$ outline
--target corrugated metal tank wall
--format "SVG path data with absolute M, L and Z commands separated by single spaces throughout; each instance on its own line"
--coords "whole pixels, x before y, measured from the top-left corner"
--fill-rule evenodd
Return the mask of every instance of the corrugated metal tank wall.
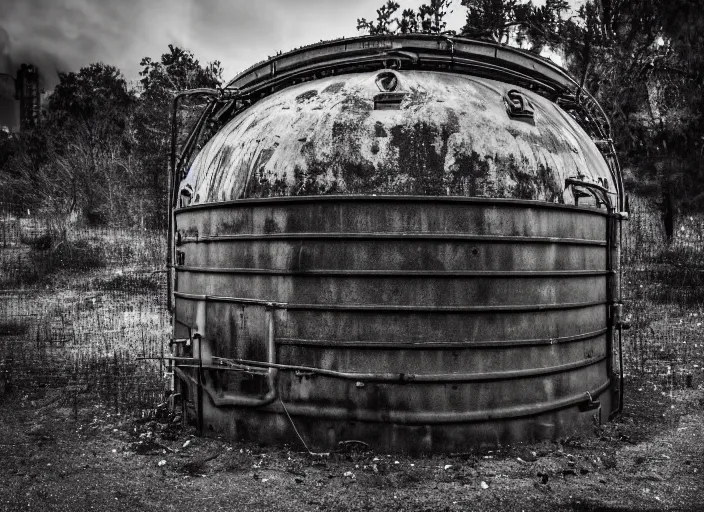
M 177 355 L 193 357 L 175 364 L 185 395 L 205 428 L 263 442 L 298 442 L 298 435 L 317 449 L 329 449 L 348 439 L 364 441 L 379 451 L 460 451 L 470 446 L 494 445 L 567 435 L 606 419 L 613 408 L 612 326 L 613 224 L 606 208 L 575 206 L 574 188 L 564 182 L 570 177 L 617 189 L 608 165 L 581 126 L 549 100 L 524 89 L 534 114 L 529 121 L 508 116 L 504 84 L 491 80 L 425 71 L 393 71 L 399 93 L 390 107 L 379 104 L 379 73 L 391 74 L 384 70 L 311 80 L 265 97 L 235 116 L 200 153 L 180 187 L 190 195 L 175 213 L 176 237 L 175 338 L 183 341 Z

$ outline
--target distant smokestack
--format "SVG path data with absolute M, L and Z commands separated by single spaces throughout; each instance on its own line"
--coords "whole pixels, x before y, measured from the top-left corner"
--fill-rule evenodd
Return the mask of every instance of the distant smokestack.
M 15 99 L 16 93 L 16 83 L 14 77 L 8 74 L 0 73 L 0 130 L 4 131 L 15 132 L 19 130 L 19 102 Z
M 37 67 L 30 64 L 22 64 L 17 72 L 16 83 L 16 98 L 20 104 L 20 130 L 25 130 L 39 125 L 41 108 L 40 99 L 39 74 Z

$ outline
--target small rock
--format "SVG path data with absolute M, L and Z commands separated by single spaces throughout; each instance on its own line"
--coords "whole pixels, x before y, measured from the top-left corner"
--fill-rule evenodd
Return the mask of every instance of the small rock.
M 444 470 L 448 470 L 452 468 L 452 465 L 448 465 L 450 464 L 444 466 Z
M 158 462 L 158 466 L 161 467 L 165 465 L 166 465 L 166 460 L 163 460 L 163 459 Z
M 191 442 L 190 438 L 189 440 L 186 440 L 183 445 L 183 448 L 187 448 L 191 443 Z
M 172 423 L 172 424 L 176 424 L 181 422 L 182 421 L 182 417 L 181 415 L 177 415 L 173 418 Z
M 488 489 L 489 487 L 489 486 L 485 481 L 481 481 L 480 485 L 482 489 Z
M 549 477 L 547 473 L 539 472 L 537 476 L 541 478 L 540 483 L 544 485 L 548 483 Z
M 355 478 L 355 474 L 353 472 L 349 471 L 348 471 L 343 474 L 344 478 L 345 477 L 353 479 Z
M 300 484 L 301 483 L 305 480 L 304 479 L 300 477 L 295 477 L 295 482 Z

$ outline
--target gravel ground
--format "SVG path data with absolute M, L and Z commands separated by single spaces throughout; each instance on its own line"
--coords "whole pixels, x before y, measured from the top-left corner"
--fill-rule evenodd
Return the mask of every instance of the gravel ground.
M 664 392 L 651 382 L 628 382 L 625 412 L 618 421 L 596 429 L 593 435 L 489 451 L 416 458 L 367 452 L 362 445 L 349 445 L 329 455 L 310 455 L 300 447 L 262 447 L 255 444 L 195 437 L 192 429 L 183 429 L 168 418 L 146 421 L 120 416 L 84 397 L 77 409 L 61 390 L 5 397 L 0 404 L 0 511 L 64 511 L 275 510 L 477 510 L 531 511 L 536 510 L 701 510 L 704 485 L 704 389 Z

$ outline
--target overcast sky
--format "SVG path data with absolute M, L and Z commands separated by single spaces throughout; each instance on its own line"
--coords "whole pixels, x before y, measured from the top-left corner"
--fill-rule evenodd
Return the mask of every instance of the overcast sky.
M 385 0 L 0 0 L 0 72 L 14 74 L 20 62 L 30 62 L 40 67 L 46 86 L 51 87 L 57 82 L 56 71 L 75 71 L 93 62 L 102 62 L 118 67 L 129 80 L 136 80 L 141 58 L 147 56 L 157 59 L 171 43 L 187 48 L 203 63 L 214 60 L 223 62 L 226 81 L 247 67 L 276 53 L 322 40 L 359 35 L 356 29 L 357 17 L 375 18 L 375 11 Z M 463 25 L 466 10 L 455 0 L 448 18 L 448 29 L 458 29 Z M 403 8 L 417 8 L 424 0 L 397 0 Z

